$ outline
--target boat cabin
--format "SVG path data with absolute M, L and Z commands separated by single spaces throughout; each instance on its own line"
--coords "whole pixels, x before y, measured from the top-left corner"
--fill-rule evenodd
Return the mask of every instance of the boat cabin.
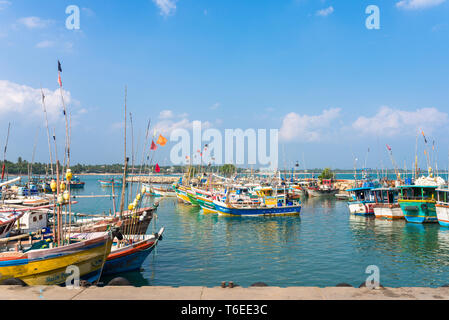
M 351 193 L 350 194 L 352 198 L 352 201 L 373 202 L 375 201 L 374 195 L 372 187 L 363 187 L 359 188 L 355 188 L 346 190 L 346 191 Z
M 396 204 L 399 196 L 399 189 L 395 188 L 378 188 L 371 190 L 374 194 L 375 202 L 379 204 Z
M 436 192 L 436 199 L 438 204 L 443 205 L 449 205 L 449 189 L 437 189 Z
M 437 186 L 428 186 L 410 185 L 407 185 L 403 186 L 399 186 L 400 192 L 400 197 L 398 197 L 402 200 L 435 200 Z

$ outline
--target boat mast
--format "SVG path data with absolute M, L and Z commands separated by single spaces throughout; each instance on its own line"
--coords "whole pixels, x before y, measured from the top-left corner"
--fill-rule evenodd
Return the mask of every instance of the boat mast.
M 53 166 L 52 155 L 50 138 L 50 134 L 48 124 L 48 120 L 46 108 L 45 103 L 45 96 L 43 92 L 42 86 L 41 85 L 42 103 L 43 109 L 44 111 L 46 126 L 48 142 L 49 151 L 50 161 L 51 176 L 53 177 L 54 175 Z
M 127 120 L 127 86 L 125 86 L 125 102 L 124 107 L 125 111 L 124 132 L 124 169 L 122 183 L 121 201 L 120 204 L 120 219 L 121 221 L 123 216 L 124 202 L 125 193 L 126 179 L 126 175 L 128 163 L 128 159 L 126 153 L 126 132 L 127 124 L 126 126 Z
M 8 130 L 6 142 L 4 149 L 4 155 L 3 160 L 2 173 L 1 180 L 3 183 L 5 170 L 6 160 L 6 153 L 9 139 L 10 131 L 10 127 L 11 123 L 9 123 L 8 126 Z

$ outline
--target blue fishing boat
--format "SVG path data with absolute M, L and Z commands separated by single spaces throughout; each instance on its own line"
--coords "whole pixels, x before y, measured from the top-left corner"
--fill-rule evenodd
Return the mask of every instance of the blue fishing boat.
M 436 192 L 437 186 L 409 185 L 399 186 L 400 192 L 399 200 L 398 200 L 407 222 L 418 223 L 434 223 L 438 222 L 435 205 L 436 203 Z
M 103 275 L 108 275 L 132 271 L 140 269 L 143 263 L 148 256 L 154 249 L 160 240 L 162 240 L 162 235 L 165 228 L 161 228 L 159 232 L 153 235 L 136 236 L 137 241 L 131 243 L 123 247 L 119 247 L 115 244 L 113 244 L 111 251 L 106 260 L 103 270 Z
M 247 202 L 231 201 L 230 190 L 227 191 L 226 197 L 221 200 L 214 200 L 213 202 L 216 212 L 223 215 L 244 216 L 265 216 L 288 215 L 295 215 L 300 214 L 301 208 L 301 201 L 296 199 L 289 198 L 288 194 L 278 194 L 270 187 L 263 188 L 255 189 L 260 199 L 260 202 Z
M 102 275 L 109 275 L 132 271 L 140 269 L 144 261 L 162 239 L 162 235 L 164 231 L 163 227 L 157 233 L 149 235 L 141 235 L 125 236 L 127 239 L 115 239 L 112 245 L 110 253 L 107 257 L 102 271 Z M 72 239 L 81 240 L 88 240 L 102 233 L 93 232 L 95 233 L 80 233 L 72 235 Z
M 73 189 L 80 189 L 84 188 L 85 184 L 85 182 L 83 182 L 76 176 L 72 178 L 70 182 L 70 188 Z

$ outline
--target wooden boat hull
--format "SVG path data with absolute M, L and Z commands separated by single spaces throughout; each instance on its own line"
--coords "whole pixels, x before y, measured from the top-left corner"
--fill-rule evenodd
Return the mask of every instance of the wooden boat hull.
M 366 216 L 370 216 L 374 215 L 374 211 L 373 206 L 374 206 L 374 202 L 356 201 L 350 201 L 352 202 L 348 202 L 348 205 L 350 213 L 356 215 Z
M 25 253 L 4 253 L 0 254 L 0 280 L 12 278 L 19 278 L 27 284 L 31 286 L 40 285 L 55 285 L 64 284 L 66 280 L 71 274 L 67 272 L 67 267 L 71 266 L 75 266 L 79 268 L 79 274 L 81 278 L 91 282 L 98 280 L 101 274 L 102 268 L 106 259 L 110 252 L 112 243 L 112 238 L 108 233 L 100 237 L 56 248 L 35 250 L 29 251 Z
M 330 190 L 326 190 L 318 189 L 320 190 L 312 189 L 308 189 L 307 191 L 309 195 L 309 196 L 314 197 L 332 196 L 334 196 L 340 191 L 336 189 Z
M 199 195 L 197 195 L 197 201 L 198 201 L 200 206 L 204 213 L 218 213 L 218 211 L 216 209 L 212 199 Z
M 115 250 L 113 249 L 106 260 L 102 275 L 109 275 L 132 271 L 140 269 L 143 263 L 148 256 L 154 249 L 158 243 L 164 231 L 163 227 L 156 235 L 146 236 L 147 239 L 142 240 L 128 246 Z
M 186 204 L 192 204 L 190 201 L 189 196 L 188 198 L 186 190 L 185 188 L 180 186 L 181 187 L 175 187 L 174 189 L 176 193 L 177 197 L 180 202 L 182 202 Z
M 70 186 L 71 189 L 80 189 L 84 188 L 85 184 L 85 182 L 81 182 L 77 183 L 71 183 Z M 114 185 L 115 186 L 116 186 L 115 182 Z
M 374 212 L 376 218 L 391 219 L 391 220 L 396 219 L 404 219 L 404 215 L 401 208 L 399 204 L 377 204 L 373 206 Z
M 441 226 L 445 227 L 449 227 L 449 206 L 447 205 L 440 204 L 436 204 L 436 212 L 438 221 Z
M 398 201 L 400 205 L 403 212 L 405 218 L 407 222 L 416 223 L 437 223 L 438 221 L 435 204 L 435 200 L 404 200 L 400 199 Z
M 300 214 L 301 209 L 301 205 L 293 206 L 276 207 L 272 207 L 244 208 L 240 208 L 217 201 L 214 201 L 215 208 L 218 213 L 223 215 L 244 216 L 265 216 L 288 215 L 296 215 Z

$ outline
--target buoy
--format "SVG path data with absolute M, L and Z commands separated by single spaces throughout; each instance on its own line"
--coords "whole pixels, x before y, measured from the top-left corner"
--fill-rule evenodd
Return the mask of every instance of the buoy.
M 68 191 L 64 191 L 63 195 L 63 199 L 66 201 L 69 201 L 70 197 L 70 195 Z
M 134 207 L 133 203 L 130 203 L 128 206 L 128 210 L 130 211 L 134 209 Z
M 57 185 L 55 180 L 52 180 L 50 184 L 50 189 L 51 187 L 52 192 L 56 192 Z
M 60 186 L 60 190 L 63 191 L 66 189 L 66 186 L 64 182 L 61 182 Z
M 131 284 L 126 278 L 120 277 L 118 277 L 113 279 L 106 285 L 109 286 L 131 286 Z
M 57 198 L 57 200 L 58 204 L 62 204 L 64 201 L 62 194 L 59 194 Z
M 66 178 L 67 181 L 70 182 L 72 178 L 72 174 L 71 169 L 67 169 Z
M 139 194 L 137 194 L 136 197 L 137 200 L 140 200 L 141 199 L 141 195 Z

